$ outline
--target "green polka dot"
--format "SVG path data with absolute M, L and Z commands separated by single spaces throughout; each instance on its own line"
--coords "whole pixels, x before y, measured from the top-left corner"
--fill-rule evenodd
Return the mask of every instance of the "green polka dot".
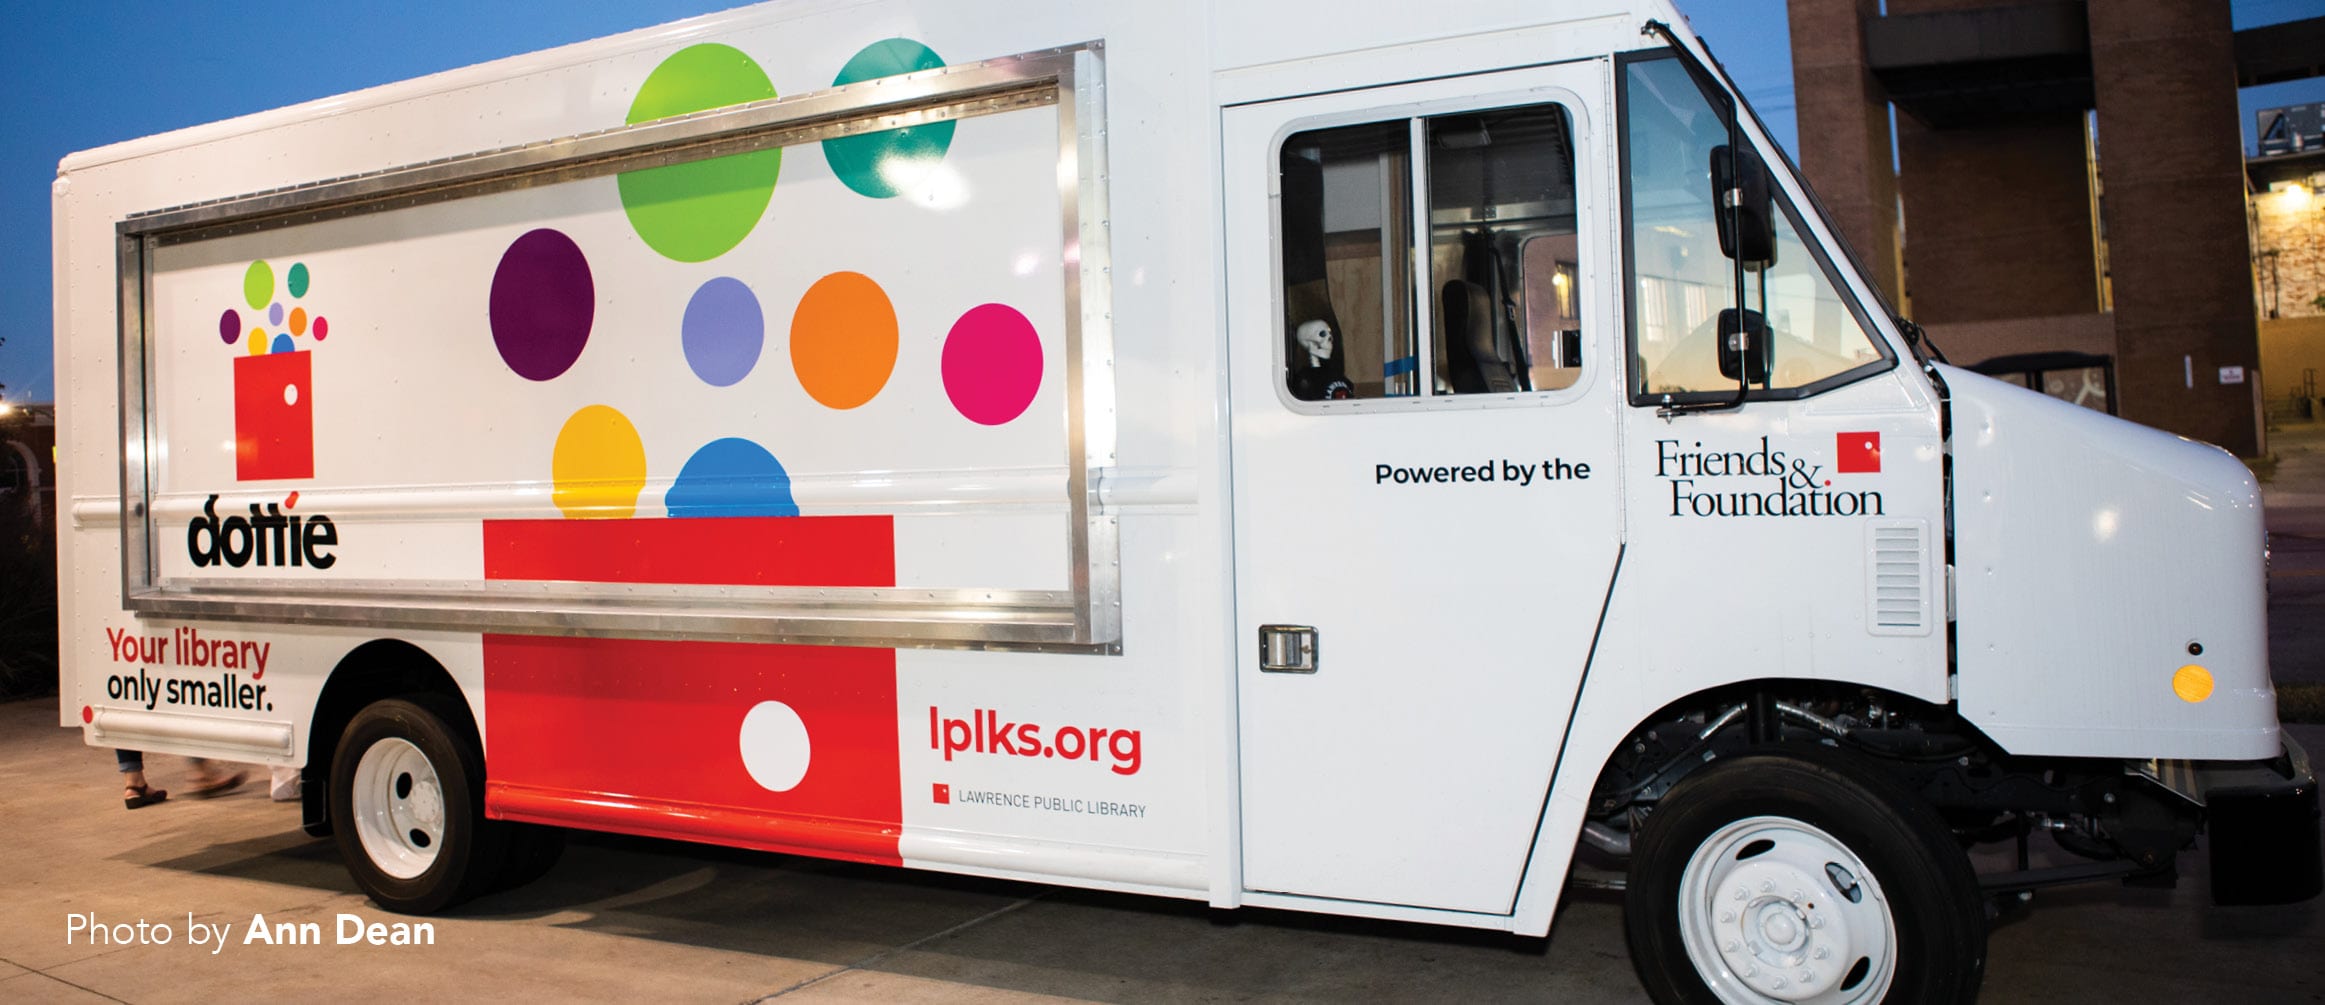
M 873 198 L 891 198 L 917 188 L 944 158 L 954 135 L 956 121 L 947 120 L 928 124 L 824 140 L 822 149 L 834 173 L 853 191 Z M 835 86 L 942 67 L 945 62 L 927 46 L 906 38 L 891 38 L 868 45 L 845 64 L 834 82 Z
M 295 263 L 287 273 L 287 283 L 290 294 L 294 298 L 302 298 L 309 289 L 310 277 L 307 267 L 302 263 Z
M 776 148 L 621 173 L 617 180 L 622 205 L 635 231 L 655 252 L 681 262 L 708 261 L 734 248 L 753 230 L 768 206 L 780 167 L 782 150 Z M 684 48 L 660 63 L 641 86 L 626 119 L 633 124 L 776 97 L 776 91 L 763 70 L 745 54 L 727 45 L 705 43 Z
M 275 289 L 275 278 L 271 267 L 265 260 L 256 260 L 249 265 L 244 278 L 244 294 L 246 303 L 254 310 L 264 310 L 272 303 Z

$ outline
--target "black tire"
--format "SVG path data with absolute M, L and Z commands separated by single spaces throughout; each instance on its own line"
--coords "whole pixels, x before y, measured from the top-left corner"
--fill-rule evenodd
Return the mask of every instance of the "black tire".
M 1797 996 L 1805 976 L 1819 1002 L 1953 1002 L 1974 1000 L 1984 973 L 1987 927 L 1975 874 L 1943 820 L 1925 801 L 1889 778 L 1837 751 L 1805 749 L 1797 752 L 1752 754 L 1700 769 L 1676 786 L 1649 815 L 1633 849 L 1625 905 L 1625 932 L 1640 980 L 1653 999 L 1664 1004 L 1775 1001 L 1772 989 Z M 1692 927 L 1699 949 L 1692 954 L 1682 926 Z M 1871 875 L 1863 878 L 1844 861 L 1851 857 Z M 1877 934 L 1885 921 L 1894 938 Z M 1692 912 L 1682 902 L 1701 898 Z M 1789 990 L 1770 988 L 1779 979 Z
M 482 805 L 483 761 L 475 741 L 454 724 L 466 722 L 453 700 L 431 693 L 378 701 L 357 713 L 342 735 L 332 760 L 330 808 L 335 839 L 356 884 L 382 908 L 404 914 L 431 914 L 490 890 L 508 858 L 508 827 L 485 818 Z M 432 775 L 435 783 L 433 799 L 426 780 Z M 367 754 L 375 763 L 366 770 Z

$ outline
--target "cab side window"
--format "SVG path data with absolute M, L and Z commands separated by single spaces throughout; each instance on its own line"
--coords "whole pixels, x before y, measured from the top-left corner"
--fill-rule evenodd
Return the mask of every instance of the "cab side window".
M 1296 133 L 1285 141 L 1280 158 L 1280 227 L 1284 290 L 1284 384 L 1289 396 L 1304 401 L 1519 393 L 1565 389 L 1580 379 L 1584 342 L 1571 117 L 1561 105 L 1545 104 L 1420 118 L 1399 119 Z
M 1304 401 L 1413 395 L 1416 354 L 1410 289 L 1410 137 L 1404 119 L 1301 133 L 1287 139 L 1280 154 L 1281 228 L 1285 315 L 1283 323 L 1285 382 L 1292 397 Z

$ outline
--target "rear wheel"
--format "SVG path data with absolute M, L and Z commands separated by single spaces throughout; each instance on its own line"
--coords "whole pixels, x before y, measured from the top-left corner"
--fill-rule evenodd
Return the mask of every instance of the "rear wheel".
M 1830 751 L 1745 756 L 1700 770 L 1672 789 L 1648 818 L 1632 857 L 1625 920 L 1635 966 L 1650 995 L 1662 1003 L 1798 1003 L 1951 1002 L 1974 998 L 1983 974 L 1986 927 L 1974 873 L 1940 817 L 1917 796 L 1869 768 Z
M 488 890 L 508 857 L 506 826 L 485 819 L 482 806 L 483 758 L 465 732 L 452 725 L 460 720 L 450 700 L 434 695 L 413 695 L 374 703 L 355 716 L 341 737 L 330 770 L 333 828 L 340 850 L 357 884 L 383 908 L 403 913 L 429 914 Z

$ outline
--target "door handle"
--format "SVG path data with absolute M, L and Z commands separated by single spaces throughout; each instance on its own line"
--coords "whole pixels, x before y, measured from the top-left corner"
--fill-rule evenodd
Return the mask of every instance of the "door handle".
M 1310 674 L 1317 672 L 1318 639 L 1316 629 L 1310 626 L 1288 625 L 1262 625 L 1259 630 L 1260 654 L 1260 670 L 1266 673 L 1287 673 Z

